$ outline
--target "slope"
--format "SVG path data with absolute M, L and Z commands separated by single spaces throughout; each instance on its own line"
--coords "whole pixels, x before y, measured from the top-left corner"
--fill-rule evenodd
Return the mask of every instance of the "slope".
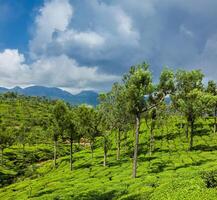
M 197 131 L 195 135 L 194 151 L 188 151 L 188 143 L 183 132 L 179 127 L 174 119 L 170 119 L 170 125 L 155 131 L 155 152 L 151 155 L 148 154 L 148 146 L 149 134 L 144 123 L 141 130 L 143 134 L 140 135 L 140 148 L 138 172 L 138 178 L 134 179 L 131 178 L 132 162 L 132 132 L 128 133 L 130 137 L 127 141 L 122 138 L 121 158 L 120 162 L 116 160 L 116 148 L 114 143 L 109 153 L 108 164 L 107 168 L 102 166 L 103 156 L 103 151 L 101 145 L 102 138 L 98 137 L 93 160 L 91 157 L 89 147 L 80 146 L 78 152 L 78 147 L 74 145 L 73 168 L 72 173 L 69 168 L 69 157 L 65 156 L 58 159 L 58 169 L 53 169 L 51 160 L 46 162 L 38 163 L 33 168 L 32 173 L 36 177 L 27 178 L 9 186 L 0 189 L 0 199 L 62 199 L 96 200 L 109 199 L 122 199 L 134 200 L 138 199 L 165 200 L 176 200 L 189 199 L 201 200 L 208 199 L 213 200 L 217 198 L 217 189 L 210 187 L 209 182 L 212 181 L 216 183 L 215 172 L 207 177 L 202 176 L 203 171 L 209 172 L 213 170 L 217 170 L 217 161 L 216 157 L 217 151 L 217 135 L 212 132 L 209 126 L 210 121 L 199 121 Z M 115 136 L 111 135 L 111 140 L 114 140 Z M 68 144 L 65 148 L 69 149 Z

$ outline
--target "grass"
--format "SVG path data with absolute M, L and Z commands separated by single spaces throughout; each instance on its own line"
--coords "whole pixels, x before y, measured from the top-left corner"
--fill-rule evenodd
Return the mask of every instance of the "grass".
M 26 179 L 24 178 L 29 177 L 33 178 L 38 176 L 37 170 L 40 168 L 41 164 L 44 163 L 53 158 L 53 150 L 51 145 L 47 144 L 39 144 L 41 145 L 33 146 L 26 146 L 24 150 L 23 151 L 23 147 L 19 146 L 13 146 L 9 149 L 5 149 L 3 159 L 3 166 L 0 166 L 0 186 L 4 186 L 13 183 L 14 181 Z M 66 155 L 68 154 L 66 147 L 62 145 L 59 149 L 59 156 Z
M 127 200 L 147 199 L 156 200 L 180 200 L 185 199 L 194 200 L 212 200 L 217 199 L 217 188 L 207 188 L 200 172 L 206 171 L 217 170 L 217 134 L 212 133 L 211 131 L 207 132 L 197 127 L 197 133 L 194 138 L 194 151 L 188 151 L 188 143 L 186 139 L 185 134 L 175 126 L 166 127 L 167 130 L 156 129 L 155 134 L 155 150 L 150 157 L 148 150 L 148 134 L 140 134 L 140 152 L 138 162 L 138 178 L 134 179 L 131 178 L 132 168 L 132 160 L 130 157 L 132 154 L 132 145 L 125 146 L 126 141 L 122 141 L 121 161 L 117 161 L 116 156 L 115 145 L 113 145 L 109 153 L 107 168 L 102 166 L 103 160 L 103 154 L 102 149 L 98 144 L 92 160 L 89 148 L 84 148 L 80 151 L 73 154 L 73 171 L 70 171 L 69 162 L 69 156 L 63 156 L 58 159 L 57 163 L 58 167 L 54 170 L 52 160 L 48 160 L 44 162 L 35 162 L 30 164 L 26 169 L 28 173 L 20 179 L 16 180 L 16 182 L 0 189 L 0 199 L 7 200 L 22 199 L 20 200 L 31 199 L 56 199 L 103 200 L 108 200 L 112 199 Z M 13 171 L 13 167 L 8 167 L 6 164 L 4 173 L 10 175 L 18 172 Z M 38 149 L 45 150 L 48 146 L 29 147 L 34 153 Z M 132 137 L 129 137 L 128 144 L 132 144 Z M 202 128 L 212 130 L 207 125 Z M 140 130 L 146 130 L 145 124 Z M 15 152 L 12 148 L 6 152 Z M 134 135 L 129 132 L 129 136 Z

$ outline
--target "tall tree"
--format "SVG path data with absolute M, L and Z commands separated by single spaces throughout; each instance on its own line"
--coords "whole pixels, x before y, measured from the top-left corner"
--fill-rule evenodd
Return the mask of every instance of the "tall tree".
M 124 76 L 125 92 L 125 97 L 127 105 L 127 109 L 130 113 L 134 115 L 135 119 L 135 140 L 134 147 L 133 168 L 133 173 L 132 175 L 134 179 L 135 177 L 136 179 L 138 150 L 139 140 L 140 122 L 142 113 L 148 111 L 149 106 L 147 101 L 146 96 L 150 95 L 153 89 L 151 72 L 149 70 L 149 65 L 145 63 L 139 65 L 131 67 L 129 73 Z
M 99 134 L 99 126 L 98 128 L 100 121 L 98 111 L 94 108 L 90 106 L 84 105 L 82 105 L 77 108 L 77 117 L 79 118 L 78 123 L 79 136 L 80 135 L 82 135 L 89 141 L 91 153 L 91 157 L 93 158 L 94 148 L 96 136 L 100 135 Z
M 150 145 L 149 152 L 151 156 L 153 149 L 154 151 L 154 130 L 156 127 L 157 122 L 161 117 L 163 111 L 164 113 L 166 108 L 166 104 L 165 100 L 166 96 L 171 94 L 173 93 L 175 89 L 174 82 L 174 73 L 168 68 L 164 68 L 162 72 L 161 71 L 160 79 L 158 84 L 154 86 L 154 88 L 151 94 L 147 97 L 150 107 L 149 111 L 147 111 L 145 115 L 146 119 L 146 122 L 150 121 L 150 125 L 148 126 L 148 123 L 146 123 L 148 128 L 149 128 L 150 132 Z
M 72 164 L 73 160 L 72 162 L 73 148 L 73 142 L 77 137 L 78 133 L 77 128 L 78 124 L 78 120 L 76 110 L 75 108 L 70 110 L 66 113 L 65 120 L 65 131 L 66 139 L 69 139 L 70 143 L 70 170 L 72 171 Z
M 126 101 L 124 97 L 124 86 L 117 83 L 116 83 L 114 84 L 113 85 L 112 90 L 106 94 L 100 96 L 100 108 L 102 111 L 102 117 L 106 118 L 106 120 L 104 120 L 104 124 L 106 125 L 108 130 L 113 131 L 115 134 L 117 150 L 116 157 L 118 161 L 120 159 L 121 141 L 121 135 L 122 133 L 127 131 L 130 129 L 130 125 L 133 123 L 132 116 L 127 112 Z
M 154 149 L 154 130 L 156 125 L 157 115 L 158 115 L 157 110 L 158 109 L 155 108 L 151 109 L 149 113 L 146 116 L 145 114 L 147 128 L 149 129 L 150 133 L 149 151 L 150 156 L 151 156 Z M 150 124 L 148 123 L 150 120 Z
M 111 141 L 109 137 L 109 133 L 105 131 L 103 135 L 103 141 L 102 139 L 103 149 L 104 155 L 103 166 L 106 167 L 107 165 L 107 156 L 108 152 L 111 147 Z
M 214 96 L 215 97 L 217 97 L 217 86 L 215 81 L 209 81 L 208 84 L 207 88 L 207 92 Z M 215 102 L 214 103 L 213 109 L 214 125 L 214 133 L 216 133 L 217 127 L 217 101 Z
M 195 132 L 195 122 L 198 117 L 202 115 L 209 106 L 207 105 L 213 102 L 211 96 L 204 92 L 203 79 L 204 76 L 200 70 L 196 70 L 188 71 L 179 70 L 176 74 L 175 82 L 176 90 L 175 94 L 172 97 L 173 103 L 177 110 L 178 109 L 185 117 L 187 122 L 187 126 L 189 126 L 191 130 L 190 133 L 190 137 L 189 150 L 192 150 L 193 146 L 193 139 Z
M 107 155 L 109 150 L 111 146 L 111 142 L 109 137 L 111 133 L 111 127 L 110 120 L 111 114 L 110 116 L 111 106 L 112 106 L 109 102 L 109 94 L 100 94 L 99 101 L 100 99 L 100 105 L 98 106 L 99 118 L 99 127 L 100 133 L 102 137 L 102 144 L 104 156 L 103 166 L 105 167 L 107 164 Z
M 173 73 L 169 69 L 165 69 L 162 73 L 160 79 L 159 86 L 154 88 L 152 81 L 152 75 L 149 69 L 149 65 L 145 63 L 139 65 L 131 67 L 129 73 L 124 76 L 125 94 L 125 98 L 127 105 L 127 109 L 130 113 L 134 115 L 135 119 L 135 141 L 134 148 L 133 169 L 133 173 L 132 175 L 134 179 L 136 177 L 137 167 L 138 148 L 139 142 L 139 138 L 140 122 L 142 113 L 146 113 L 148 112 L 162 102 L 167 94 L 173 90 Z
M 66 114 L 68 110 L 68 109 L 66 105 L 63 101 L 57 101 L 54 107 L 53 112 L 53 120 L 51 120 L 52 125 L 52 129 L 51 131 L 54 142 L 54 167 L 56 167 L 57 149 L 57 145 L 59 136 L 64 134 L 66 118 Z
M 47 128 L 48 133 L 51 137 L 53 142 L 53 163 L 55 169 L 56 167 L 57 153 L 58 141 L 60 134 L 61 133 L 57 124 L 56 120 L 53 117 L 51 120 L 50 118 L 50 123 L 48 129 Z
M 24 122 L 20 125 L 19 130 L 17 133 L 18 133 L 17 138 L 19 142 L 22 146 L 23 150 L 24 153 L 25 149 L 25 145 L 28 143 L 29 137 L 29 132 L 30 132 L 32 127 L 31 126 L 26 120 L 25 122 Z

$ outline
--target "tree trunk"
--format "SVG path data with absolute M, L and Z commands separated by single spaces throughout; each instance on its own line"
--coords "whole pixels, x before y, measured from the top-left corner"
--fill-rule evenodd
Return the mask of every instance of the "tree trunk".
M 104 158 L 103 165 L 105 168 L 106 165 L 107 155 L 105 151 L 104 152 Z
M 138 151 L 139 137 L 140 121 L 140 115 L 137 115 L 136 118 L 136 123 L 135 138 L 134 151 L 133 166 L 133 172 L 132 177 L 135 178 L 136 178 L 137 168 L 137 161 Z
M 25 156 L 26 158 L 25 153 L 25 144 L 24 142 L 22 146 L 23 156 L 23 161 L 25 164 Z
M 117 137 L 117 160 L 121 159 L 120 158 L 120 130 L 118 130 Z
M 183 124 L 181 120 L 179 129 L 182 129 L 183 128 Z M 176 120 L 176 124 L 177 122 L 179 120 Z
M 72 136 L 71 134 L 70 143 L 70 169 L 72 172 L 72 155 L 73 151 L 72 153 L 73 141 Z
M 127 131 L 125 129 L 124 137 L 125 145 L 124 150 L 126 154 L 128 149 L 127 147 L 127 143 L 128 143 L 127 139 L 128 139 L 127 135 Z
M 1 152 L 1 163 L 3 167 L 3 153 L 4 149 L 2 147 Z
M 194 129 L 194 122 L 192 119 L 191 124 L 191 128 L 190 139 L 190 143 L 189 150 L 191 151 L 193 147 L 193 143 Z
M 153 149 L 154 151 L 154 141 L 153 128 L 153 124 L 151 124 L 150 137 L 150 152 L 149 152 L 151 157 L 152 154 Z
M 104 157 L 103 166 L 105 167 L 106 166 L 107 158 L 107 154 L 108 150 L 107 143 L 108 142 L 106 137 L 104 135 Z
M 54 168 L 56 168 L 56 164 L 57 152 L 57 141 L 55 139 L 54 144 Z
M 91 159 L 93 159 L 94 149 L 93 150 L 93 145 L 94 144 L 90 143 L 91 155 Z
M 81 140 L 81 138 L 79 137 L 77 142 L 79 147 L 81 146 L 80 142 Z
M 189 126 L 187 121 L 186 126 L 186 138 L 188 142 L 189 129 Z
M 216 118 L 217 114 L 217 107 L 215 107 L 214 116 L 214 133 L 216 133 L 217 127 L 217 116 Z
M 217 118 L 215 116 L 214 129 L 214 133 L 216 133 L 217 125 Z
M 23 152 L 25 152 L 25 143 L 23 143 Z

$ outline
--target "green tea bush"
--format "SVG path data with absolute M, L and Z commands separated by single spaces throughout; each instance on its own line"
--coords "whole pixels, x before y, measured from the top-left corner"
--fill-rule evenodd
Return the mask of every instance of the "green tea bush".
M 207 188 L 213 188 L 217 187 L 217 170 L 214 170 L 210 171 L 205 171 L 201 173 L 201 176 L 203 180 L 206 185 Z

